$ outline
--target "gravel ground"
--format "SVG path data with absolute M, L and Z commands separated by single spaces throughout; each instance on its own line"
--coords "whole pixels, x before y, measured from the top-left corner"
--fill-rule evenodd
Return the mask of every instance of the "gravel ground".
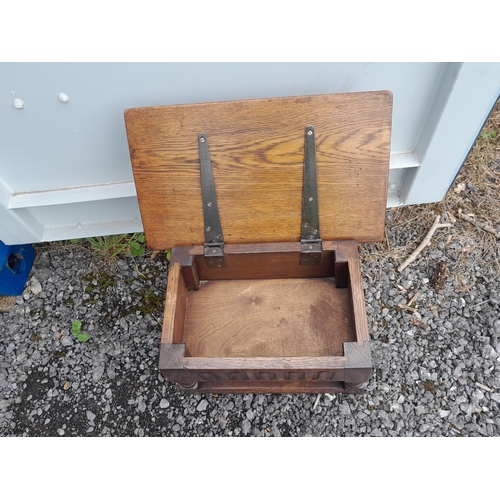
M 363 395 L 323 395 L 315 407 L 316 395 L 185 395 L 161 376 L 157 370 L 163 303 L 168 263 L 158 258 L 128 258 L 111 266 L 79 246 L 58 243 L 37 246 L 37 259 L 24 292 L 10 311 L 0 315 L 0 435 L 6 436 L 500 436 L 500 286 L 498 274 L 498 244 L 487 257 L 459 239 L 461 226 L 457 221 L 452 228 L 440 229 L 422 255 L 401 274 L 396 271 L 399 264 L 375 245 L 361 246 L 365 292 L 375 369 Z M 417 236 L 391 225 L 394 211 L 387 211 L 388 240 L 396 247 Z M 72 334 L 72 323 L 78 319 L 82 324 L 81 331 L 90 334 L 88 342 L 79 342 Z M 407 304 L 418 291 L 412 310 L 399 308 L 399 304 Z

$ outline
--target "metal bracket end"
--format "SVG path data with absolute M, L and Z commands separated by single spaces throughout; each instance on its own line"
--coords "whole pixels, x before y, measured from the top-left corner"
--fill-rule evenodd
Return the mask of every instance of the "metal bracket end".
M 226 266 L 224 250 L 224 243 L 219 244 L 217 243 L 212 244 L 208 243 L 204 245 L 204 255 L 206 263 L 208 268 L 225 268 Z
M 322 241 L 318 240 L 312 241 L 301 241 L 301 256 L 300 265 L 318 265 L 321 263 L 322 253 Z

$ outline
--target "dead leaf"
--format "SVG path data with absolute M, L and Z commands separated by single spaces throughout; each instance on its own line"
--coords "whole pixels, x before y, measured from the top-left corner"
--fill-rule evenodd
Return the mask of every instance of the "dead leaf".
M 466 184 L 464 183 L 459 183 L 455 189 L 454 187 L 454 192 L 458 194 L 466 190 Z
M 438 318 L 439 316 L 439 312 L 438 314 L 439 308 L 439 306 L 438 305 L 434 305 L 430 307 L 431 312 L 433 313 L 434 317 Z
M 63 390 L 68 390 L 70 386 L 70 383 L 69 382 L 65 382 L 65 384 L 63 386 Z

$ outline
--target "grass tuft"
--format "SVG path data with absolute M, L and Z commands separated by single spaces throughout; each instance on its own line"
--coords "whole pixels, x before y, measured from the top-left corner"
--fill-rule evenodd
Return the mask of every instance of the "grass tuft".
M 124 234 L 86 238 L 82 240 L 71 240 L 71 244 L 81 244 L 87 246 L 100 257 L 109 262 L 115 262 L 117 258 L 123 256 L 125 257 L 132 256 L 133 258 L 146 254 L 145 237 L 143 233 L 134 233 L 132 234 Z

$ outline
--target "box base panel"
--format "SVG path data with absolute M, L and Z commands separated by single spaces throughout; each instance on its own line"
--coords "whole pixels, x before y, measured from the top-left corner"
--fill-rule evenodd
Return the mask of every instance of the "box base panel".
M 183 339 L 190 357 L 302 357 L 343 356 L 343 343 L 355 341 L 348 288 L 337 288 L 333 278 L 313 278 L 308 279 L 283 279 L 211 281 L 203 283 L 197 291 L 189 292 L 185 317 Z

